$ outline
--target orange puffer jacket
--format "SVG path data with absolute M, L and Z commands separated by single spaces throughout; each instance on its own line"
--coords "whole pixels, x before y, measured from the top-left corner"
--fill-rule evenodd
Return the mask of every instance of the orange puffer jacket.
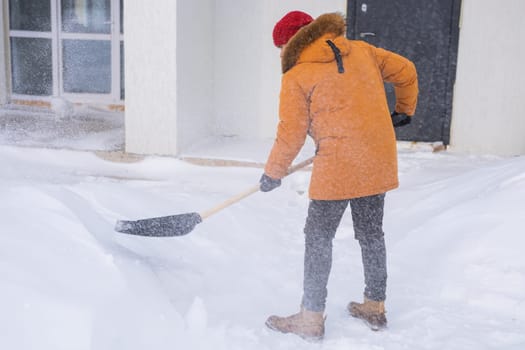
M 347 199 L 383 193 L 398 186 L 396 141 L 384 88 L 384 82 L 393 83 L 396 96 L 396 111 L 411 116 L 415 113 L 418 91 L 416 68 L 410 61 L 394 53 L 375 47 L 364 42 L 348 40 L 343 36 L 345 28 L 344 18 L 338 14 L 325 14 L 300 30 L 289 42 L 284 49 L 282 60 L 283 73 L 280 97 L 279 116 L 280 120 L 276 139 L 265 167 L 265 173 L 272 178 L 282 178 L 304 144 L 307 134 L 313 138 L 317 148 L 312 171 L 309 193 L 310 199 L 323 200 L 334 200 Z M 335 51 L 340 51 L 340 61 L 338 65 Z M 336 47 L 332 49 L 328 40 Z

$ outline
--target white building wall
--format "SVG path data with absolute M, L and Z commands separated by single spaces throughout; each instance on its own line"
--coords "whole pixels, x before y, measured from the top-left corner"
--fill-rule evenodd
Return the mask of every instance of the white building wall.
M 154 3 L 143 0 L 127 2 L 124 8 L 125 38 L 126 114 L 126 151 L 135 153 L 177 155 L 209 136 L 237 136 L 247 138 L 273 137 L 277 125 L 278 96 L 281 76 L 279 52 L 273 45 L 272 36 L 273 25 L 287 12 L 293 10 L 303 10 L 315 17 L 326 12 L 346 12 L 346 0 L 292 0 L 284 2 L 265 1 L 209 0 L 179 1 L 158 0 Z
M 262 63 L 261 58 L 266 43 L 262 38 L 262 19 L 261 10 L 263 1 L 216 0 L 215 5 L 215 12 L 216 20 L 214 34 L 214 42 L 215 60 L 214 64 L 215 98 L 214 102 L 215 112 L 214 117 L 217 135 L 240 136 L 257 137 L 257 126 L 260 113 L 260 108 L 258 96 L 261 92 L 261 80 L 259 72 Z
M 145 0 L 126 1 L 124 8 L 125 42 L 126 111 L 125 116 L 126 150 L 133 153 L 174 155 L 178 153 L 177 142 L 177 50 L 176 46 L 177 24 L 177 2 L 170 0 L 155 0 L 154 2 Z
M 178 150 L 185 150 L 213 134 L 214 122 L 214 27 L 216 18 L 214 11 L 215 0 L 194 0 L 190 1 L 177 1 L 177 33 L 176 37 L 177 51 L 177 121 L 178 127 L 177 140 Z
M 274 136 L 278 118 L 278 101 L 281 73 L 279 50 L 273 46 L 272 31 L 276 22 L 289 11 L 300 10 L 308 13 L 315 17 L 328 12 L 346 12 L 346 0 L 294 0 L 282 1 L 268 0 L 256 1 L 216 0 L 216 20 L 214 32 L 215 54 L 214 76 L 215 116 L 216 134 L 249 138 L 266 138 Z
M 346 10 L 346 0 L 304 0 L 241 2 L 231 0 L 155 1 L 138 0 L 127 2 L 124 8 L 125 27 L 126 93 L 126 143 L 128 152 L 176 155 L 199 139 L 215 135 L 235 135 L 243 137 L 266 138 L 274 136 L 277 119 L 278 95 L 281 75 L 279 53 L 273 46 L 271 32 L 276 21 L 289 10 L 303 10 L 315 17 L 322 13 Z M 451 135 L 451 149 L 473 153 L 509 155 L 525 154 L 525 44 L 525 27 L 521 23 L 525 8 L 525 0 L 463 0 L 456 81 L 454 95 Z M 0 7 L 0 104 L 7 103 L 9 87 L 8 42 L 6 0 Z
M 454 96 L 451 130 L 451 145 L 454 150 L 479 154 L 516 155 L 525 153 L 525 27 L 522 22 L 525 11 L 525 0 L 506 0 L 502 1 L 484 0 L 463 0 L 459 44 L 457 73 Z

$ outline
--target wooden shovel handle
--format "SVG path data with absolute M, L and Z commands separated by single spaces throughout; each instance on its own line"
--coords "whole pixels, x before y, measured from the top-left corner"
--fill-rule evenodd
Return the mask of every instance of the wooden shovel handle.
M 260 189 L 260 184 L 257 184 L 242 192 L 233 197 L 230 198 L 218 205 L 204 212 L 200 213 L 201 219 L 203 220 L 223 209 L 249 196 L 254 193 L 258 192 Z M 312 163 L 313 163 L 314 157 L 312 157 L 295 165 L 290 167 L 287 172 L 287 176 L 299 170 L 304 168 Z
M 287 176 L 299 170 L 304 168 L 309 165 L 313 163 L 314 159 L 314 157 L 311 157 L 297 164 L 292 166 L 289 168 L 286 176 Z

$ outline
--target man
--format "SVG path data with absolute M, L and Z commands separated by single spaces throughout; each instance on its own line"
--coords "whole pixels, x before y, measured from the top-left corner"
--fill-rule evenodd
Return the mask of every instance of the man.
M 316 20 L 302 11 L 293 11 L 284 16 L 273 28 L 274 44 L 281 49 L 282 79 L 277 136 L 260 181 L 260 188 L 264 193 L 280 186 L 281 179 L 303 145 L 307 134 L 315 140 L 316 150 L 309 190 L 310 203 L 304 231 L 305 243 L 303 296 L 300 311 L 289 317 L 272 316 L 265 322 L 271 329 L 287 333 L 291 332 L 308 339 L 321 339 L 324 335 L 324 312 L 327 294 L 327 284 L 332 262 L 332 241 L 347 206 L 351 207 L 355 236 L 361 247 L 365 281 L 364 299 L 362 303 L 352 302 L 347 306 L 350 315 L 363 319 L 375 331 L 387 326 L 384 303 L 386 296 L 386 251 L 382 224 L 385 192 L 398 187 L 396 141 L 393 127 L 408 125 L 415 111 L 418 93 L 417 76 L 414 65 L 404 57 L 361 41 L 345 39 L 345 18 L 337 13 L 320 15 Z M 389 111 L 383 82 L 393 83 L 396 96 L 395 112 Z

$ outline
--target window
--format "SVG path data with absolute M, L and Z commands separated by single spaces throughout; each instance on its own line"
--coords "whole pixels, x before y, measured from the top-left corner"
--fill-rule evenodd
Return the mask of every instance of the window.
M 123 19 L 122 14 L 123 0 L 9 0 L 11 60 L 13 94 L 28 96 L 64 96 L 78 100 L 89 99 L 113 103 L 124 99 Z

